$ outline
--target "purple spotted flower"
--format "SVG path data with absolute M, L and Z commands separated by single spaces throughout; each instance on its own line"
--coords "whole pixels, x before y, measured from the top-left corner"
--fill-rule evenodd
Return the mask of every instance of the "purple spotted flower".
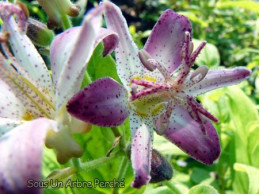
M 148 183 L 150 179 L 151 160 L 151 156 L 153 137 L 153 130 L 166 138 L 192 157 L 201 162 L 210 165 L 217 159 L 220 153 L 220 147 L 218 135 L 211 121 L 218 122 L 216 118 L 201 106 L 195 97 L 200 94 L 204 93 L 217 88 L 235 84 L 243 80 L 250 75 L 250 71 L 245 68 L 223 69 L 209 70 L 205 65 L 193 71 L 191 70 L 196 58 L 207 42 L 204 42 L 193 52 L 192 33 L 191 24 L 187 18 L 170 10 L 166 10 L 161 16 L 155 26 L 143 49 L 139 50 L 133 41 L 128 30 L 126 22 L 119 8 L 115 5 L 109 2 L 104 2 L 105 10 L 105 18 L 108 29 L 115 31 L 119 37 L 119 43 L 115 51 L 118 74 L 124 86 L 122 86 L 111 78 L 103 78 L 91 84 L 72 98 L 67 106 L 70 113 L 79 119 L 102 126 L 114 126 L 122 124 L 128 115 L 129 117 L 132 141 L 131 158 L 135 176 L 132 186 L 138 188 Z
M 87 63 L 96 46 L 100 41 L 104 41 L 105 48 L 104 55 L 108 54 L 116 44 L 117 40 L 116 35 L 110 31 L 105 29 L 101 29 L 101 17 L 103 6 L 100 6 L 90 11 L 85 17 L 82 26 L 69 29 L 56 37 L 51 46 L 50 56 L 52 73 L 52 80 L 46 65 L 29 38 L 25 35 L 27 16 L 22 8 L 13 4 L 5 2 L 0 2 L 0 16 L 3 22 L 1 27 L 0 38 L 1 49 L 0 56 L 0 155 L 0 193 L 31 193 L 40 192 L 40 189 L 34 188 L 27 188 L 27 180 L 34 180 L 39 181 L 41 178 L 41 168 L 42 150 L 45 142 L 47 147 L 54 148 L 57 152 L 57 159 L 60 163 L 64 163 L 73 157 L 80 157 L 83 151 L 70 134 L 77 132 L 89 130 L 90 124 L 80 121 L 69 115 L 66 109 L 67 100 L 80 90 L 81 83 Z M 12 16 L 16 15 L 17 20 Z

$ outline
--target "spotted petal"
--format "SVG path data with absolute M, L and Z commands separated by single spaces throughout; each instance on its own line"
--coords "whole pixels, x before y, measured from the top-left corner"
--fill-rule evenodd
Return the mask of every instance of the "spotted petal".
M 32 79 L 31 83 L 32 81 L 38 89 L 42 89 L 43 94 L 47 91 L 49 93 L 53 93 L 52 84 L 50 76 L 47 68 L 43 60 L 33 44 L 30 40 L 25 33 L 21 32 L 18 25 L 13 18 L 3 17 L 4 21 L 4 29 L 9 32 L 9 41 L 12 51 L 13 52 L 17 62 L 14 62 L 14 66 L 17 68 L 18 72 L 28 79 Z M 17 5 L 11 5 L 10 9 L 14 9 L 12 7 Z
M 66 60 L 62 61 L 63 65 L 60 64 L 61 60 L 56 60 L 59 64 L 55 64 L 59 67 L 62 67 L 62 69 L 59 69 L 60 73 L 56 79 L 57 83 L 56 84 L 56 111 L 58 112 L 61 106 L 74 94 L 79 91 L 80 85 L 75 86 L 76 81 L 82 80 L 81 75 L 84 71 L 82 70 L 86 68 L 86 65 L 94 49 L 94 45 L 96 36 L 99 29 L 101 25 L 101 19 L 102 7 L 99 7 L 90 11 L 85 17 L 82 27 L 79 32 L 76 33 L 76 38 L 68 39 L 70 37 L 75 35 L 71 33 L 78 30 L 74 29 L 70 31 L 67 31 L 71 34 L 69 36 L 68 34 L 66 39 L 62 38 L 58 40 L 58 42 L 63 41 L 69 42 L 72 40 L 73 44 L 69 43 L 69 47 L 66 47 L 65 54 L 60 55 Z M 54 57 L 59 59 L 61 50 L 56 50 L 52 57 L 52 63 L 55 63 Z M 56 42 L 55 42 L 52 44 L 61 44 Z M 67 32 L 63 32 L 65 33 L 65 37 Z M 64 42 L 61 43 L 64 44 Z
M 127 96 L 127 92 L 125 88 L 111 78 L 103 78 L 94 82 L 89 85 L 83 90 L 76 94 L 68 103 L 67 107 L 69 113 L 78 118 L 84 121 L 92 123 L 97 125 L 104 126 L 116 126 L 122 124 L 129 114 L 128 100 Z
M 1 64 L 1 60 L 0 63 L 0 78 L 8 87 L 8 89 L 11 89 L 10 93 L 13 93 L 16 98 L 22 103 L 24 107 L 23 112 L 18 111 L 17 109 L 11 111 L 7 109 L 7 112 L 10 111 L 12 116 L 12 112 L 17 112 L 13 114 L 15 115 L 19 118 L 24 114 L 25 120 L 30 120 L 34 118 L 45 116 L 50 118 L 53 114 L 53 107 L 52 105 L 44 95 L 28 80 L 19 74 L 12 67 L 11 69 L 11 65 L 7 66 L 5 65 L 7 64 Z M 15 106 L 17 106 L 12 104 L 17 104 L 21 109 L 21 105 L 20 107 L 17 99 L 15 102 L 9 104 Z M 4 106 L 3 105 L 4 109 L 8 107 L 8 104 Z M 28 116 L 25 115 L 27 112 Z
M 54 128 L 55 123 L 50 120 L 41 118 L 24 124 L 17 127 L 8 133 L 1 137 L 0 142 L 0 190 L 1 193 L 38 193 L 42 190 L 38 188 L 31 188 L 27 187 L 30 180 L 35 181 L 41 181 L 41 173 L 42 151 L 44 145 L 44 141 L 46 133 L 49 129 Z
M 218 135 L 214 127 L 211 122 L 206 119 L 204 125 L 206 133 L 205 135 L 201 129 L 201 125 L 192 118 L 185 108 L 180 106 L 176 106 L 171 116 L 168 128 L 165 132 L 164 136 L 179 147 L 181 149 L 187 153 L 195 159 L 201 162 L 209 165 L 213 163 L 213 161 L 217 159 L 220 153 L 220 145 Z
M 51 46 L 50 56 L 51 60 L 51 67 L 53 75 L 53 80 L 55 89 L 57 89 L 57 84 L 60 78 L 62 72 L 66 67 L 64 66 L 64 62 L 68 61 L 68 59 L 75 46 L 76 43 L 81 32 L 83 27 L 79 26 L 80 27 L 73 27 L 67 30 L 56 37 L 53 42 Z M 96 47 L 102 40 L 104 44 L 104 56 L 110 53 L 114 49 L 118 42 L 118 38 L 116 34 L 110 30 L 102 28 L 101 28 L 98 33 L 95 42 L 94 47 Z M 83 56 L 89 57 L 87 56 L 91 54 L 81 52 L 83 53 L 80 54 Z M 79 67 L 79 70 L 84 68 L 85 63 Z M 75 78 L 79 76 L 77 74 Z M 73 82 L 73 80 L 70 81 Z M 77 72 L 78 73 L 81 71 Z
M 236 67 L 238 68 L 228 69 L 212 70 L 208 72 L 205 78 L 199 82 L 188 88 L 186 90 L 187 93 L 193 96 L 196 96 L 200 94 L 205 93 L 212 90 L 223 87 L 236 84 L 240 82 L 250 75 L 251 71 L 246 68 L 242 67 Z
M 180 15 L 176 13 L 171 10 L 166 10 L 161 16 L 156 24 L 153 29 L 151 34 L 146 43 L 144 48 L 152 57 L 154 59 L 161 63 L 171 74 L 174 71 L 180 66 L 182 58 L 182 47 L 184 43 L 185 39 L 185 31 L 192 31 L 191 25 L 188 19 L 184 16 Z
M 0 86 L 1 90 L 0 97 L 0 117 L 8 118 L 13 119 L 21 119 L 25 114 L 25 109 L 22 103 L 15 95 L 9 85 L 8 85 L 0 78 Z
M 111 52 L 117 44 L 117 39 L 115 33 L 107 30 L 101 30 L 101 16 L 103 7 L 102 5 L 92 10 L 86 15 L 83 23 L 81 27 L 75 27 L 68 30 L 63 33 L 56 38 L 52 44 L 51 49 L 51 58 L 54 81 L 56 92 L 56 109 L 58 113 L 60 108 L 64 103 L 66 103 L 71 96 L 79 91 L 88 60 L 89 60 L 95 48 L 100 41 L 104 41 L 105 48 L 104 53 L 105 55 Z
M 120 78 L 125 87 L 129 87 L 130 80 L 131 76 L 138 74 L 141 75 L 144 68 L 143 67 L 138 57 L 138 49 L 134 42 L 133 41 L 129 32 L 127 24 L 125 19 L 123 16 L 121 11 L 119 7 L 108 1 L 103 3 L 105 6 L 105 18 L 108 29 L 114 31 L 118 34 L 119 38 L 119 42 L 118 46 L 115 50 L 116 53 L 117 71 Z
M 22 124 L 25 121 L 20 120 L 5 118 L 0 117 L 0 137 L 2 137 L 2 136 L 16 127 Z
M 136 188 L 140 188 L 142 185 L 146 185 L 150 180 L 151 160 L 152 152 L 152 148 L 153 134 L 152 129 L 149 124 L 153 124 L 147 120 L 147 122 L 138 116 L 134 114 L 131 114 L 129 119 L 130 123 L 131 135 L 132 140 L 131 151 L 131 159 L 135 177 L 132 186 Z

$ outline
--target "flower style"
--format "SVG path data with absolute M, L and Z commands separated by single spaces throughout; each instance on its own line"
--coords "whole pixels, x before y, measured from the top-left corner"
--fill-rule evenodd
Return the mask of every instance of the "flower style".
M 46 65 L 29 38 L 25 35 L 28 15 L 26 15 L 23 9 L 13 4 L 5 2 L 0 2 L 0 16 L 3 22 L 0 34 L 1 45 L 0 60 L 0 84 L 1 88 L 0 103 L 0 192 L 5 193 L 32 193 L 39 192 L 41 189 L 27 188 L 27 181 L 31 179 L 40 181 L 41 177 L 41 160 L 44 143 L 48 147 L 56 149 L 57 153 L 57 158 L 60 163 L 64 163 L 73 157 L 80 157 L 83 152 L 79 145 L 74 140 L 70 134 L 81 131 L 86 132 L 91 128 L 90 124 L 80 121 L 69 115 L 65 108 L 68 99 L 80 90 L 81 83 L 87 63 L 96 46 L 100 41 L 104 41 L 105 48 L 104 55 L 108 54 L 116 44 L 117 39 L 115 34 L 110 31 L 105 29 L 101 29 L 101 17 L 103 6 L 100 6 L 90 11 L 85 17 L 82 26 L 78 27 L 73 27 L 56 37 L 51 46 L 50 60 L 51 58 L 52 80 Z M 13 15 L 16 15 L 17 21 L 14 20 Z M 17 168 L 13 172 L 13 167 Z
M 175 144 L 181 149 L 200 162 L 210 165 L 217 159 L 220 153 L 220 147 L 218 135 L 211 121 L 217 122 L 218 120 L 206 110 L 197 102 L 195 96 L 217 88 L 238 83 L 250 75 L 250 71 L 245 68 L 241 68 L 210 70 L 205 66 L 200 67 L 194 71 L 190 70 L 200 52 L 207 42 L 203 42 L 194 52 L 191 36 L 192 30 L 189 20 L 185 17 L 177 14 L 171 10 L 165 10 L 154 27 L 143 49 L 139 51 L 137 47 L 132 40 L 125 20 L 119 8 L 115 5 L 109 2 L 104 2 L 105 8 L 105 17 L 108 29 L 115 31 L 119 37 L 119 42 L 118 46 L 115 50 L 117 67 L 118 74 L 124 86 L 122 86 L 111 78 L 103 78 L 94 82 L 73 97 L 69 102 L 67 107 L 69 112 L 74 116 L 82 120 L 102 126 L 114 126 L 122 124 L 129 114 L 132 143 L 131 158 L 135 176 L 132 186 L 138 188 L 148 183 L 150 179 L 151 156 L 153 136 L 153 128 L 159 134 L 164 136 L 170 141 Z

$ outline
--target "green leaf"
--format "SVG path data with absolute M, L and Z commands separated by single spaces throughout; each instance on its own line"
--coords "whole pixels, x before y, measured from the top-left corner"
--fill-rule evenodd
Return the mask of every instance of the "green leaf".
M 196 64 L 200 66 L 204 65 L 211 66 L 219 66 L 220 64 L 220 55 L 218 50 L 213 44 L 207 43 L 206 45 L 197 58 L 195 62 Z M 195 39 L 193 39 L 194 47 L 194 51 L 202 41 Z
M 247 125 L 248 133 L 248 153 L 250 160 L 250 161 L 254 167 L 258 167 L 259 165 L 259 121 L 256 121 L 251 123 Z
M 249 135 L 248 130 L 248 125 L 253 122 L 258 121 L 258 115 L 257 110 L 255 106 L 251 100 L 247 97 L 243 91 L 236 86 L 233 86 L 226 89 L 226 94 L 229 100 L 229 105 L 230 115 L 232 119 L 233 130 L 235 134 L 236 150 L 236 162 L 252 165 L 251 159 L 249 158 L 249 154 L 247 149 L 250 142 L 247 135 Z M 256 131 L 256 129 L 253 130 Z
M 165 138 L 162 136 L 160 136 L 156 134 L 154 134 L 154 148 L 158 149 L 161 152 L 165 155 L 181 155 L 186 156 L 188 155 L 181 150 L 175 145 L 173 144 Z
M 246 186 L 248 190 L 248 191 L 243 192 L 249 194 L 255 194 L 259 192 L 259 169 L 258 169 L 254 167 L 238 163 L 235 163 L 234 165 L 234 169 L 238 172 L 246 173 L 247 177 L 247 179 L 246 177 L 247 183 L 243 183 L 243 185 L 248 185 Z M 239 174 L 238 177 L 244 177 L 244 174 L 243 175 Z M 236 176 L 237 178 L 237 174 Z M 246 178 L 242 178 L 244 179 Z
M 195 169 L 194 167 L 191 175 L 191 179 L 194 183 L 198 184 L 202 182 L 204 180 L 210 177 L 209 172 L 204 169 L 195 167 Z
M 172 190 L 171 190 L 166 186 L 159 186 L 161 187 L 151 188 L 147 187 L 146 192 L 145 190 L 144 194 L 172 194 Z
M 195 185 L 197 186 L 193 186 L 189 191 L 189 194 L 218 194 L 218 192 L 214 187 L 207 185 Z
M 120 80 L 117 74 L 115 61 L 114 60 L 111 56 L 112 55 L 108 55 L 105 57 L 103 57 L 103 49 L 104 49 L 102 44 L 99 44 L 95 50 L 88 64 L 87 71 L 89 75 L 91 80 L 94 81 L 100 78 L 105 77 L 111 77 L 115 79 L 116 81 L 120 82 Z

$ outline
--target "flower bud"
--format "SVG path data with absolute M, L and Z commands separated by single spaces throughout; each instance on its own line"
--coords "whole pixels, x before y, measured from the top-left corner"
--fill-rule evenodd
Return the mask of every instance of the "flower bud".
M 35 45 L 43 47 L 48 46 L 50 45 L 54 37 L 54 34 L 52 30 L 49 30 L 47 26 L 41 22 L 32 18 L 29 18 L 28 21 L 28 25 L 26 34 L 32 41 Z
M 150 183 L 155 183 L 160 182 L 165 180 L 169 180 L 172 178 L 173 174 L 173 169 L 171 165 L 157 150 L 153 149 L 152 150 L 151 169 L 150 175 L 151 177 Z M 129 159 L 131 158 L 131 144 L 128 144 L 126 148 L 126 153 Z
M 60 27 L 62 24 L 62 18 L 66 15 L 68 15 L 74 17 L 78 16 L 78 15 L 80 11 L 80 7 L 76 5 L 75 5 L 69 0 L 38 0 L 39 4 L 40 4 L 47 14 L 49 18 L 48 23 L 48 27 L 51 28 Z
M 173 169 L 171 165 L 157 150 L 153 149 L 152 152 L 151 170 L 151 174 L 150 172 L 151 178 L 150 183 L 155 183 L 160 182 L 162 181 L 171 179 L 173 175 Z

